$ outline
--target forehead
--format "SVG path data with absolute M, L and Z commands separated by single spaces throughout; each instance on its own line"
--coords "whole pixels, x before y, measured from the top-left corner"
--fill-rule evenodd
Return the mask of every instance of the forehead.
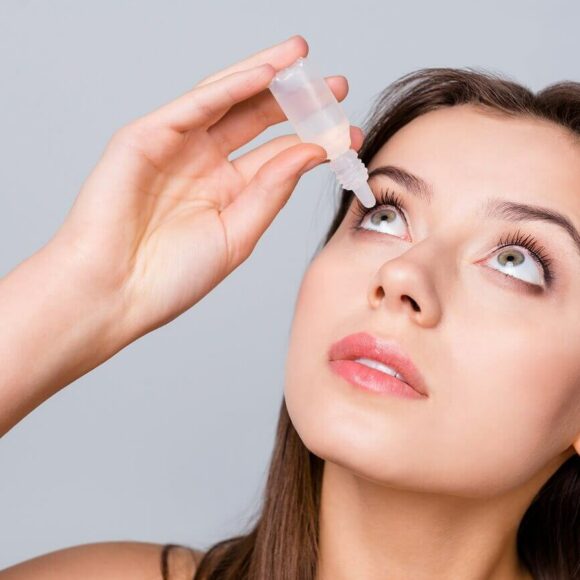
M 512 118 L 494 113 L 485 112 L 471 105 L 459 105 L 435 110 L 420 116 L 403 127 L 377 152 L 368 165 L 369 171 L 381 165 L 393 165 L 400 166 L 432 184 L 437 197 L 449 201 L 459 195 L 472 197 L 497 196 L 524 202 L 551 203 L 570 214 L 577 224 L 580 217 L 580 144 L 564 129 L 550 122 L 539 119 L 519 117 Z

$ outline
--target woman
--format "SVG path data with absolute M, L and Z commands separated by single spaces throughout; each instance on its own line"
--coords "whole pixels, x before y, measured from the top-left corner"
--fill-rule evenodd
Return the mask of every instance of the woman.
M 105 543 L 74 547 L 38 557 L 0 572 L 0 580 L 59 578 L 332 579 L 579 579 L 580 323 L 580 83 L 557 83 L 536 95 L 509 80 L 470 70 L 425 69 L 399 79 L 376 102 L 363 145 L 360 129 L 351 129 L 352 144 L 369 168 L 377 206 L 367 210 L 346 190 L 327 236 L 305 274 L 296 303 L 286 367 L 284 397 L 263 505 L 246 534 L 216 544 L 206 553 L 180 546 L 133 543 Z M 274 73 L 309 51 L 304 38 L 295 36 L 203 81 L 186 95 L 119 130 L 82 189 L 69 215 L 50 243 L 8 275 L 0 284 L 0 315 L 4 321 L 0 350 L 9 372 L 1 386 L 2 434 L 44 400 L 136 339 L 170 321 L 196 303 L 251 254 L 256 242 L 288 199 L 303 171 L 324 161 L 324 150 L 292 135 L 277 138 L 229 162 L 229 154 L 284 117 L 266 89 Z M 327 79 L 339 100 L 348 93 L 344 77 Z M 36 360 L 34 368 L 22 368 L 21 360 Z M 389 387 L 407 396 L 375 390 Z M 395 368 L 377 366 L 378 358 Z

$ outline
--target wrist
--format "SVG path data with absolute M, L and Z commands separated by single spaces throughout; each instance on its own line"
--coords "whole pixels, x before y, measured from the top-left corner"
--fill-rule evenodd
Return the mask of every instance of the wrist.
M 79 346 L 91 343 L 92 347 L 86 355 L 87 363 L 91 363 L 90 351 L 94 352 L 94 358 L 100 362 L 113 355 L 133 340 L 125 324 L 125 295 L 121 286 L 113 285 L 107 280 L 100 280 L 96 274 L 92 272 L 87 261 L 79 258 L 71 247 L 59 240 L 50 242 L 30 258 L 36 276 L 50 281 L 43 299 L 52 306 L 52 324 L 78 340 Z M 78 330 L 74 333 L 70 332 L 72 326 Z
M 78 269 L 63 247 L 50 243 L 25 260 L 0 280 L 0 318 L 2 325 L 0 336 L 0 357 L 2 373 L 0 377 L 0 436 L 8 430 L 41 403 L 70 383 L 88 372 L 112 356 L 127 344 L 123 329 L 121 295 L 102 293 L 96 284 L 92 285 L 83 271 Z

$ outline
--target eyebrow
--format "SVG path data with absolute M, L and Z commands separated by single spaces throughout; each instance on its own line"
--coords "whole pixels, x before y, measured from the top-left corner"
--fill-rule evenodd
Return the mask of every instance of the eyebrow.
M 568 217 L 554 209 L 497 198 L 488 198 L 485 207 L 484 216 L 513 222 L 530 221 L 543 221 L 554 224 L 563 230 L 572 240 L 580 257 L 580 234 L 572 222 Z M 405 188 L 410 193 L 430 204 L 434 196 L 433 187 L 423 179 L 400 167 L 392 165 L 378 166 L 369 172 L 369 181 L 379 176 L 386 176 Z

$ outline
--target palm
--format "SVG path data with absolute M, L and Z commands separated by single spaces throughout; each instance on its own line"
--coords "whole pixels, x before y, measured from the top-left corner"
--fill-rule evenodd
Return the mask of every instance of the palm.
M 152 135 L 150 140 L 139 140 L 148 146 L 145 150 L 130 145 L 127 154 L 135 157 L 135 180 L 132 192 L 133 203 L 128 206 L 125 223 L 136 224 L 131 229 L 131 244 L 136 250 L 131 263 L 127 264 L 128 281 L 135 296 L 140 297 L 141 306 L 157 313 L 155 324 L 167 322 L 191 306 L 204 296 L 235 268 L 237 256 L 228 237 L 227 229 L 221 218 L 221 210 L 229 205 L 238 193 L 246 187 L 248 180 L 224 154 L 211 134 L 201 130 L 182 135 Z
M 155 326 L 167 322 L 188 308 L 207 293 L 233 269 L 226 231 L 220 217 L 220 209 L 226 207 L 247 184 L 246 179 L 220 150 L 213 137 L 205 131 L 193 131 L 185 135 L 160 130 L 144 135 L 120 136 L 111 140 L 103 160 L 115 156 L 116 165 L 131 167 L 131 172 L 124 172 L 123 180 L 115 179 L 117 186 L 103 193 L 100 183 L 101 179 L 111 180 L 111 176 L 101 174 L 101 170 L 109 172 L 109 165 L 97 166 L 76 201 L 72 212 L 83 212 L 92 217 L 84 223 L 83 239 L 86 245 L 76 249 L 90 261 L 92 269 L 99 268 L 105 273 L 115 263 L 117 285 L 131 291 L 133 300 L 139 300 L 140 307 L 156 313 Z M 99 202 L 92 192 L 94 184 L 99 186 Z M 97 254 L 86 248 L 100 248 Z
M 260 236 L 287 200 L 299 177 L 298 168 L 323 149 L 314 144 L 301 144 L 296 134 L 278 137 L 233 160 L 228 159 L 234 151 L 258 135 L 269 125 L 283 121 L 285 117 L 265 87 L 273 72 L 264 67 L 252 76 L 246 63 L 241 63 L 200 83 L 193 91 L 124 127 L 113 136 L 99 162 L 84 184 L 58 236 L 64 241 L 67 257 L 81 263 L 91 291 L 121 294 L 126 304 L 125 315 L 134 334 L 142 334 L 171 320 L 197 302 L 249 256 Z M 281 68 L 294 61 L 305 48 L 299 43 L 285 50 L 275 47 L 251 58 L 266 59 Z M 343 78 L 331 78 L 326 81 L 339 99 L 345 98 L 348 88 Z M 351 132 L 355 149 L 361 143 L 359 132 Z

